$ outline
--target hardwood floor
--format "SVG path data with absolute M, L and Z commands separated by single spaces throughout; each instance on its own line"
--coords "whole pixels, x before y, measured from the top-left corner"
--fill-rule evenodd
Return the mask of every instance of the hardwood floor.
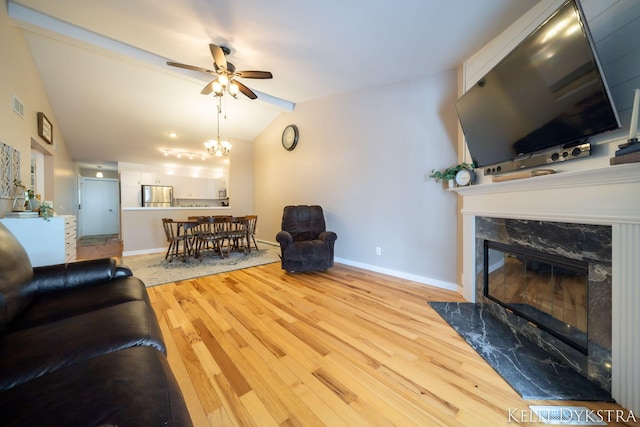
M 615 404 L 584 402 L 525 401 L 428 305 L 427 301 L 461 301 L 459 294 L 338 264 L 324 273 L 287 274 L 275 263 L 241 270 L 149 288 L 149 293 L 167 343 L 169 362 L 179 382 L 195 426 L 390 426 L 497 426 L 518 424 L 539 425 L 527 405 L 579 405 L 595 409 L 623 409 Z
M 78 239 L 76 246 L 76 259 L 80 260 L 99 259 L 97 258 L 111 257 L 122 258 L 123 245 L 122 241 L 116 236 L 106 239 L 103 242 L 91 244 L 86 244 L 82 238 Z

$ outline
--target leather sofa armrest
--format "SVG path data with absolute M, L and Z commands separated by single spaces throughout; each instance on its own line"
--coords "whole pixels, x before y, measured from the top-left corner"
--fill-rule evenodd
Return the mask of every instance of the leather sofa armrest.
M 101 259 L 91 260 L 75 262 L 67 264 L 61 264 L 34 268 L 34 274 L 30 286 L 36 295 L 38 294 L 61 291 L 73 288 L 87 286 L 112 280 L 118 277 L 132 276 L 131 270 L 126 267 L 118 265 L 116 260 L 112 258 L 103 258 Z

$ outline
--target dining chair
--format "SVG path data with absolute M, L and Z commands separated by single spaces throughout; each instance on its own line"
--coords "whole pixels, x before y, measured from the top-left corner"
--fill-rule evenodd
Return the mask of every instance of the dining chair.
M 204 251 L 211 251 L 218 254 L 221 257 L 225 257 L 221 247 L 226 236 L 222 222 L 226 217 L 223 218 L 210 216 L 208 217 L 201 217 L 197 220 L 199 224 L 196 236 L 195 257 L 202 261 L 204 258 Z
M 227 225 L 226 238 L 228 240 L 227 251 L 227 256 L 230 254 L 231 250 L 244 252 L 246 254 L 248 251 L 249 244 L 248 225 L 247 217 L 243 216 L 244 217 L 234 217 L 230 219 Z
M 257 225 L 257 215 L 246 215 L 247 223 L 247 232 L 248 236 L 247 240 L 248 250 L 250 253 L 251 249 L 251 242 L 252 240 L 256 250 L 259 250 L 255 238 L 255 233 Z
M 177 257 L 181 256 L 184 263 L 189 250 L 189 233 L 179 233 L 178 227 L 178 223 L 169 218 L 163 218 L 162 222 L 166 237 L 169 246 L 165 255 L 165 259 L 169 258 L 170 263 L 174 257 Z M 182 252 L 180 247 L 182 243 Z

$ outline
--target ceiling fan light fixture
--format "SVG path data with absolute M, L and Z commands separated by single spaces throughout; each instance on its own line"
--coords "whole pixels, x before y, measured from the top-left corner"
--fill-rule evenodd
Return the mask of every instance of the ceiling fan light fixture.
M 224 88 L 223 87 L 219 81 L 219 80 L 216 79 L 212 84 L 212 88 L 214 92 L 215 96 L 221 96 L 223 93 Z
M 227 75 L 225 74 L 220 74 L 218 77 L 218 81 L 224 90 L 224 88 L 226 88 L 229 83 L 229 79 Z
M 229 94 L 235 98 L 236 98 L 239 92 L 239 87 L 237 83 L 232 80 L 228 88 Z

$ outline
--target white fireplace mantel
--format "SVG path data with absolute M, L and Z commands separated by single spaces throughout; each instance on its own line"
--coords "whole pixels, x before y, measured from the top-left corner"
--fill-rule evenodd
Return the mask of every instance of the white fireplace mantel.
M 574 171 L 510 181 L 460 187 L 453 190 L 463 196 L 462 215 L 468 215 L 553 221 L 611 225 L 615 223 L 640 224 L 640 163 L 632 163 L 591 170 Z
M 611 225 L 612 231 L 612 397 L 625 408 L 640 413 L 640 350 L 640 318 L 637 314 L 640 306 L 640 163 L 632 163 L 591 170 L 574 171 L 517 180 L 462 187 L 453 190 L 462 196 L 463 234 L 463 275 L 462 280 L 463 296 L 470 301 L 475 302 L 476 289 L 475 216 L 589 224 Z

